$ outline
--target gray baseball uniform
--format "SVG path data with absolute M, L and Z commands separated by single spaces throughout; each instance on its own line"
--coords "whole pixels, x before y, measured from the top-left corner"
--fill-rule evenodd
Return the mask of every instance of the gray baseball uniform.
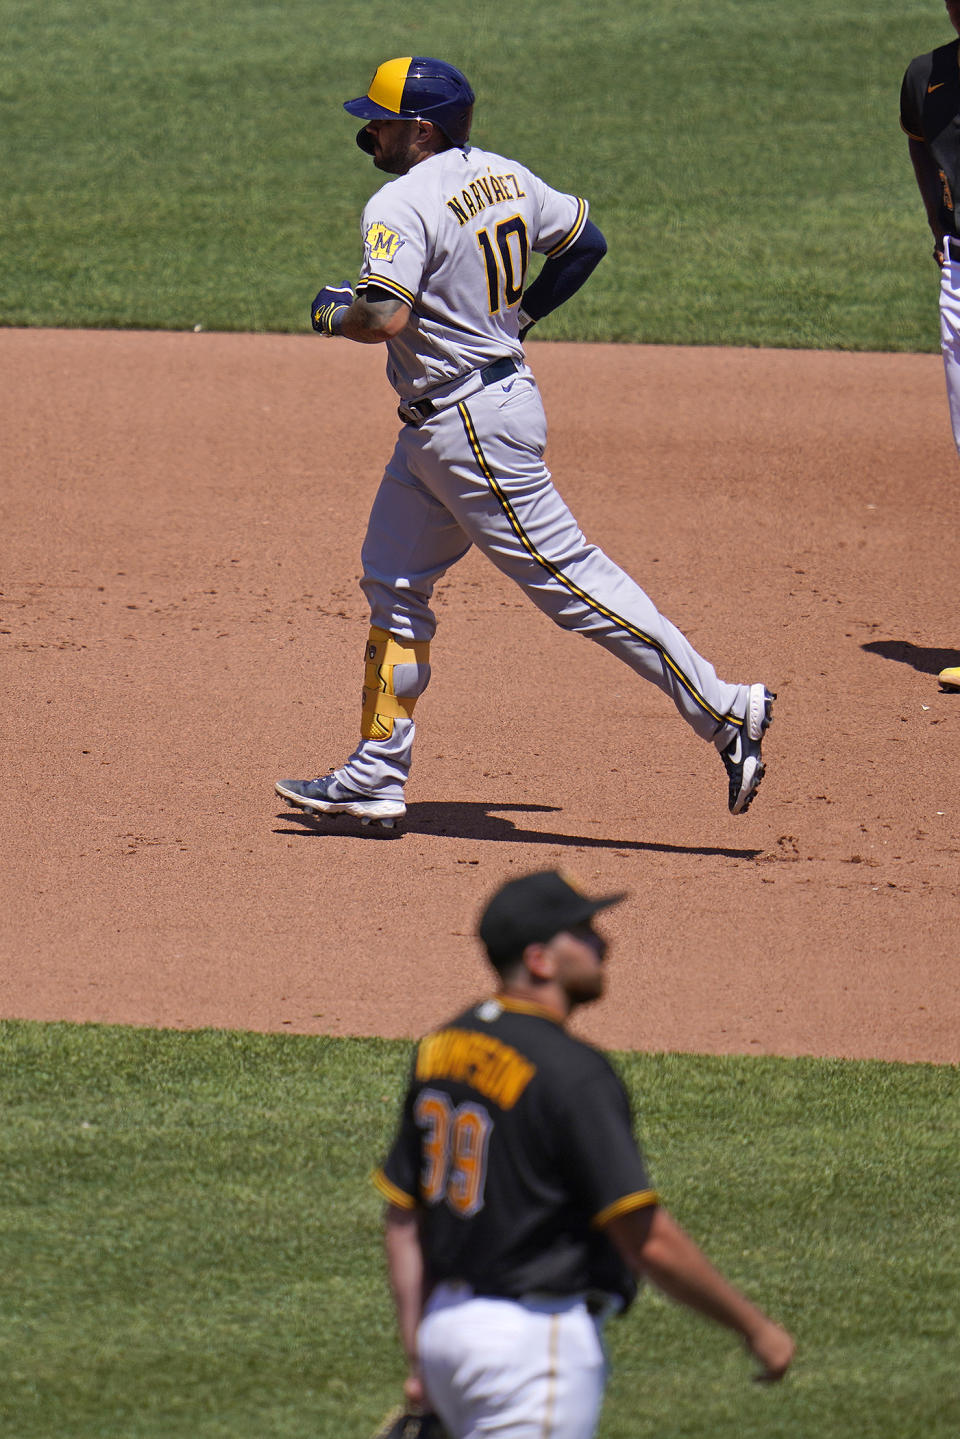
M 314 781 L 279 781 L 276 790 L 291 804 L 312 812 L 349 814 L 391 825 L 402 813 L 415 731 L 413 707 L 430 680 L 429 647 L 437 622 L 430 602 L 437 580 L 475 545 L 559 626 L 590 637 L 666 693 L 697 735 L 717 746 L 728 772 L 730 811 L 745 811 L 764 773 L 759 749 L 773 697 L 762 684 L 727 684 L 627 574 L 585 538 L 543 464 L 547 426 L 536 382 L 524 358 L 522 338 L 530 324 L 565 301 L 582 284 L 606 249 L 582 199 L 553 189 L 521 163 L 467 144 L 474 96 L 464 76 L 451 65 L 426 57 L 401 57 L 380 66 L 367 94 L 344 108 L 368 121 L 357 140 L 380 168 L 396 175 L 366 204 L 362 225 L 364 256 L 355 300 L 349 288 L 324 287 L 313 304 L 313 326 L 323 334 L 386 342 L 388 378 L 400 398 L 401 430 L 375 499 L 362 552 L 362 587 L 370 607 L 360 744 L 342 767 Z M 524 289 L 531 253 L 547 257 L 536 281 Z
M 725 683 L 634 582 L 582 533 L 543 461 L 547 426 L 539 393 L 517 337 L 517 312 L 530 250 L 555 255 L 574 242 L 588 215 L 585 201 L 556 191 L 515 161 L 472 147 L 446 149 L 383 187 L 367 205 L 363 219 L 365 256 L 357 291 L 373 285 L 411 305 L 411 320 L 398 338 L 388 343 L 388 376 L 402 401 L 430 398 L 436 412 L 402 429 L 375 499 L 362 552 L 363 579 L 373 627 L 405 640 L 430 642 L 437 622 L 429 603 L 437 580 L 474 544 L 557 623 L 594 639 L 669 694 L 697 734 L 723 748 L 735 732 L 728 719 L 743 714 L 747 686 Z M 336 776 L 352 788 L 400 798 L 409 772 L 415 725 L 412 718 L 397 715 L 389 736 L 365 738 Z M 427 664 L 397 665 L 392 678 L 398 694 L 418 695 L 429 680 Z M 515 360 L 516 370 L 489 386 L 480 383 L 481 368 L 504 357 Z

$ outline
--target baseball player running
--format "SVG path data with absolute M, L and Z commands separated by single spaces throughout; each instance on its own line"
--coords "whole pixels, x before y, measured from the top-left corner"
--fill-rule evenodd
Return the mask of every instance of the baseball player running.
M 955 198 L 960 192 L 960 43 L 957 39 L 913 59 L 908 66 L 901 86 L 900 123 L 908 138 L 909 154 L 934 240 L 933 256 L 940 269 L 939 305 L 941 345 L 953 435 L 960 453 L 960 236 L 955 209 Z M 945 687 L 960 688 L 960 666 L 942 670 L 938 678 Z M 960 0 L 945 0 L 946 11 L 955 31 L 960 35 Z
M 388 378 L 399 396 L 402 427 L 375 499 L 362 552 L 362 588 L 370 606 L 360 743 L 343 766 L 312 781 L 281 780 L 275 788 L 290 804 L 313 813 L 345 813 L 389 825 L 402 815 L 415 730 L 413 711 L 430 678 L 429 649 L 437 621 L 430 604 L 434 585 L 474 544 L 560 626 L 590 637 L 665 692 L 697 735 L 718 748 L 727 771 L 729 808 L 735 815 L 746 811 L 765 772 L 760 749 L 774 697 L 762 683 L 728 684 L 657 609 L 641 588 L 583 535 L 545 467 L 546 422 L 536 382 L 524 359 L 523 339 L 533 324 L 565 301 L 583 284 L 607 249 L 583 199 L 554 190 L 518 161 L 468 145 L 474 93 L 459 69 L 429 57 L 402 57 L 380 65 L 366 94 L 344 105 L 365 122 L 356 141 L 392 179 L 373 196 L 363 213 L 364 257 L 356 289 L 326 285 L 315 299 L 311 323 L 321 334 L 386 345 Z M 536 280 L 525 289 L 528 261 L 535 250 L 547 257 Z
M 628 1095 L 605 1056 L 568 1033 L 565 1022 L 576 1007 L 596 1000 L 603 994 L 605 942 L 594 926 L 594 915 L 626 896 L 588 897 L 557 871 L 541 871 L 513 880 L 491 897 L 478 929 L 499 983 L 495 996 L 476 1004 L 419 1042 L 395 1140 L 374 1182 L 386 1200 L 385 1239 L 388 1270 L 409 1371 L 404 1390 L 407 1404 L 433 1407 L 454 1439 L 500 1433 L 518 1439 L 589 1439 L 598 1418 L 605 1380 L 602 1323 L 631 1305 L 640 1278 L 648 1278 L 667 1295 L 739 1334 L 760 1366 L 758 1378 L 778 1380 L 795 1353 L 792 1337 L 724 1279 L 660 1203 L 634 1139 Z

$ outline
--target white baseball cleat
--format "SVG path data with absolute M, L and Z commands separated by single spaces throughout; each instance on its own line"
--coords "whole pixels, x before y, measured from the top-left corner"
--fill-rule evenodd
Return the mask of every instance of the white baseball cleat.
M 364 825 L 377 824 L 384 828 L 393 828 L 397 820 L 406 814 L 406 806 L 402 800 L 378 799 L 368 793 L 354 790 L 342 785 L 332 774 L 305 781 L 280 779 L 275 786 L 276 792 L 292 807 L 305 811 L 323 814 L 346 814 L 361 820 Z
M 747 709 L 740 729 L 721 754 L 729 779 L 729 808 L 732 814 L 742 814 L 751 803 L 765 772 L 761 756 L 761 743 L 764 732 L 772 721 L 772 705 L 777 696 L 761 684 L 754 684 L 749 687 Z

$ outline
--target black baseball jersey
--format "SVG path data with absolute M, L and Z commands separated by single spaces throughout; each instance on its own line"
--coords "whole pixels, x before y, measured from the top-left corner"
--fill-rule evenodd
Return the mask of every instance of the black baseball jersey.
M 636 1293 L 635 1279 L 601 1228 L 611 1217 L 658 1202 L 634 1136 L 628 1094 L 602 1052 L 570 1035 L 549 1012 L 535 1005 L 500 996 L 478 1004 L 418 1043 L 396 1140 L 373 1180 L 386 1199 L 398 1207 L 423 1210 L 422 1240 L 430 1280 L 468 1282 L 477 1293 L 516 1298 L 532 1292 L 564 1295 L 594 1290 L 619 1295 L 626 1306 Z
M 903 78 L 900 103 L 900 125 L 909 137 L 923 142 L 939 169 L 941 184 L 940 223 L 945 234 L 958 234 L 954 209 L 954 197 L 960 189 L 960 40 L 955 40 L 911 61 Z

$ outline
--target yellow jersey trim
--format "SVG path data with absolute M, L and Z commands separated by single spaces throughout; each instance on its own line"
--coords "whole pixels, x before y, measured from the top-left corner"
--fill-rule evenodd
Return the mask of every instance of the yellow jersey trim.
M 510 1012 L 528 1014 L 547 1019 L 562 1027 L 563 1021 L 557 1014 L 533 1001 L 525 1001 L 514 997 L 498 994 L 494 996 L 494 1001 L 504 1010 Z
M 557 256 L 573 243 L 582 231 L 587 219 L 587 206 L 585 201 L 578 197 L 577 202 L 578 207 L 577 215 L 573 226 L 566 236 L 552 249 L 545 254 L 547 259 Z
M 659 1204 L 659 1198 L 656 1191 L 647 1189 L 625 1196 L 604 1208 L 591 1221 L 591 1227 L 597 1229 L 602 1228 L 612 1220 L 624 1214 L 643 1208 Z
M 374 1186 L 389 1203 L 400 1209 L 411 1211 L 418 1207 L 417 1200 L 400 1189 L 389 1180 L 382 1170 L 378 1169 L 372 1174 L 371 1179 Z

